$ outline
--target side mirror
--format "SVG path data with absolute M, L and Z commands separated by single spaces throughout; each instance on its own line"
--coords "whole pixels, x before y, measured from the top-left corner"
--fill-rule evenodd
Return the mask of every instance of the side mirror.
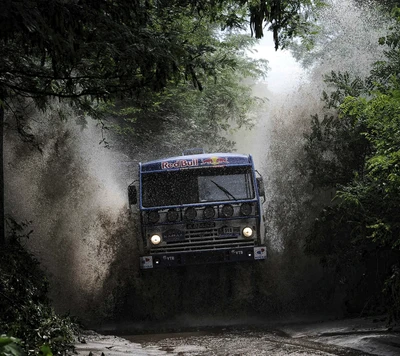
M 261 196 L 264 198 L 264 202 L 266 198 L 265 197 L 265 189 L 263 179 L 262 177 L 257 177 L 256 179 L 257 183 L 259 196 Z
M 129 206 L 137 204 L 137 189 L 135 185 L 131 184 L 128 187 L 128 196 Z

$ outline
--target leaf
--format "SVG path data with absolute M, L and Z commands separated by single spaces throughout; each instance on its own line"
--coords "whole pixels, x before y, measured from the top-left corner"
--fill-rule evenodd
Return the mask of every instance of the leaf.
M 0 355 L 9 356 L 22 356 L 25 354 L 24 353 L 20 345 L 19 346 L 20 341 L 19 339 L 12 337 L 8 337 L 3 335 L 1 336 L 0 337 Z
M 40 349 L 39 355 L 42 356 L 53 356 L 53 354 L 50 347 L 48 346 L 50 345 L 45 344 L 41 346 Z

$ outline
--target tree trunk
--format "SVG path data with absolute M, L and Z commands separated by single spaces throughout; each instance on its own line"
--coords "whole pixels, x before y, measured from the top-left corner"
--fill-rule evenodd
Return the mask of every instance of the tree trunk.
M 3 156 L 4 152 L 3 146 L 4 124 L 4 104 L 5 100 L 0 96 L 0 246 L 4 246 L 6 241 L 5 236 L 5 212 L 4 189 L 4 160 Z

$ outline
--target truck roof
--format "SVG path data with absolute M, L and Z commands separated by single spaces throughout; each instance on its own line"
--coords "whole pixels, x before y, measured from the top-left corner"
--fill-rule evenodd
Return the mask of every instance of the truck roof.
M 140 164 L 141 172 L 146 172 L 163 171 L 205 167 L 220 166 L 241 166 L 245 165 L 250 166 L 252 165 L 252 159 L 251 155 L 247 155 L 232 153 L 208 153 L 206 154 L 199 154 L 187 155 L 172 157 L 146 162 Z

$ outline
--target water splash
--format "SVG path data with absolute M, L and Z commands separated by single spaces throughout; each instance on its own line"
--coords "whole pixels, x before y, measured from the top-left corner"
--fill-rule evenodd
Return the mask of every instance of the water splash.
M 280 308 L 299 311 L 319 306 L 337 313 L 342 313 L 343 294 L 338 289 L 334 294 L 329 288 L 329 283 L 321 284 L 322 270 L 317 260 L 305 255 L 303 251 L 304 242 L 311 224 L 323 205 L 328 204 L 334 196 L 332 191 L 315 191 L 308 182 L 305 162 L 306 158 L 304 149 L 305 139 L 304 135 L 310 132 L 311 116 L 317 114 L 321 117 L 334 111 L 328 111 L 322 99 L 322 92 L 331 90 L 324 81 L 324 76 L 334 71 L 349 72 L 351 76 L 367 76 L 374 61 L 382 59 L 385 48 L 379 44 L 379 38 L 385 34 L 391 24 L 390 20 L 377 9 L 366 4 L 358 7 L 353 1 L 331 1 L 329 6 L 322 9 L 319 15 L 322 31 L 314 37 L 315 47 L 310 53 L 304 54 L 296 45 L 294 50 L 302 59 L 304 68 L 301 74 L 295 71 L 291 82 L 286 84 L 284 90 L 269 93 L 266 110 L 260 115 L 260 120 L 252 132 L 238 133 L 235 137 L 241 152 L 250 153 L 257 158 L 258 164 L 264 177 L 267 196 L 265 207 L 270 256 L 261 275 L 262 280 L 261 285 L 262 294 L 275 302 L 276 310 Z M 270 60 L 272 76 L 275 69 Z
M 32 110 L 27 114 L 31 119 L 29 123 L 42 148 L 42 153 L 21 142 L 11 127 L 7 132 L 5 158 L 7 166 L 6 172 L 7 212 L 20 219 L 33 221 L 34 233 L 28 243 L 29 247 L 42 262 L 52 282 L 52 299 L 59 310 L 82 316 L 86 313 L 94 313 L 101 309 L 99 317 L 114 316 L 117 309 L 121 315 L 146 319 L 168 317 L 182 313 L 242 313 L 263 311 L 267 313 L 306 309 L 326 297 L 317 285 L 320 272 L 315 261 L 302 256 L 302 244 L 309 225 L 320 206 L 331 198 L 329 194 L 315 193 L 308 184 L 302 163 L 305 158 L 303 151 L 304 135 L 309 129 L 311 115 L 322 112 L 324 104 L 320 99 L 322 91 L 327 89 L 322 76 L 332 70 L 348 71 L 354 75 L 366 75 L 373 62 L 381 57 L 383 48 L 378 45 L 378 39 L 391 23 L 375 10 L 357 7 L 349 0 L 332 2 L 332 6 L 322 10 L 320 18 L 325 28 L 316 40 L 317 46 L 308 57 L 302 80 L 295 80 L 284 93 L 262 93 L 270 98 L 254 130 L 236 135 L 239 152 L 253 154 L 257 166 L 266 180 L 267 200 L 265 207 L 270 245 L 270 259 L 263 265 L 251 266 L 206 266 L 178 271 L 169 271 L 153 278 L 138 276 L 134 226 L 127 212 L 126 187 L 134 178 L 135 161 L 146 160 L 146 151 L 128 157 L 121 150 L 112 148 L 108 150 L 97 143 L 101 140 L 101 132 L 94 122 L 88 122 L 85 128 L 76 124 L 76 117 L 68 108 L 55 105 L 53 110 L 45 114 Z M 70 118 L 67 122 L 60 120 L 58 113 L 61 109 Z
M 31 131 L 36 137 L 42 152 L 27 145 L 11 130 L 7 131 L 5 157 L 7 163 L 6 178 L 6 211 L 17 219 L 31 221 L 34 232 L 28 243 L 30 249 L 39 259 L 49 275 L 52 285 L 51 296 L 58 310 L 79 313 L 87 307 L 87 302 L 101 287 L 102 282 L 109 272 L 108 268 L 117 248 L 116 243 L 112 238 L 119 227 L 119 221 L 127 209 L 124 186 L 127 184 L 119 177 L 118 154 L 98 144 L 101 137 L 100 131 L 93 121 L 88 121 L 87 127 L 83 129 L 72 120 L 66 122 L 57 117 L 57 111 L 62 110 L 72 119 L 75 115 L 66 107 L 56 104 L 49 113 L 30 112 L 29 124 Z
M 328 93 L 330 89 L 324 81 L 324 76 L 334 71 L 349 72 L 351 76 L 365 77 L 369 72 L 373 63 L 383 57 L 384 46 L 379 45 L 379 38 L 385 35 L 391 25 L 391 20 L 368 2 L 364 2 L 362 6 L 350 0 L 329 2 L 329 6 L 322 8 L 318 14 L 321 31 L 311 37 L 316 45 L 310 52 L 305 52 L 303 47 L 299 44 L 292 46 L 293 55 L 303 64 L 303 72 L 299 73 L 298 68 L 292 66 L 292 60 L 279 57 L 281 62 L 287 62 L 294 77 L 283 86 L 276 87 L 274 92 L 268 94 L 267 109 L 260 115 L 260 119 L 255 129 L 249 134 L 238 133 L 235 137 L 242 152 L 245 148 L 256 157 L 265 177 L 268 196 L 266 211 L 269 221 L 269 237 L 273 250 L 282 251 L 289 239 L 298 239 L 306 233 L 307 227 L 321 204 L 330 200 L 330 193 L 316 195 L 307 183 L 307 172 L 303 170 L 305 134 L 310 132 L 311 115 L 329 113 L 321 97 L 324 90 Z M 280 73 L 281 67 L 275 68 L 270 60 L 272 78 L 280 77 L 273 72 Z M 258 144 L 248 145 L 241 137 Z M 261 48 L 260 53 L 267 52 Z M 290 55 L 286 50 L 286 57 Z

